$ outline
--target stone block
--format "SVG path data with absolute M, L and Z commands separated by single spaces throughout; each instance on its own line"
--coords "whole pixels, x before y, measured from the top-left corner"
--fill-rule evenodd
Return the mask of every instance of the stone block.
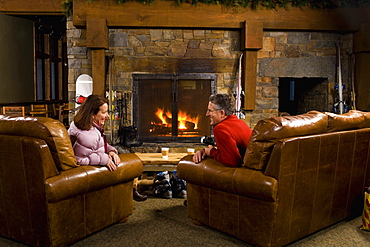
M 271 56 L 270 52 L 268 51 L 263 51 L 259 50 L 258 52 L 257 50 L 257 59 L 266 58 L 270 58 Z
M 189 40 L 194 38 L 193 32 L 191 31 L 187 31 L 189 32 L 184 31 L 183 36 L 183 38 Z
M 273 37 L 263 37 L 263 45 L 261 50 L 264 51 L 271 51 L 275 50 L 275 38 Z
M 128 39 L 128 45 L 131 47 L 142 47 L 143 45 L 141 41 L 135 36 L 129 36 Z
M 112 47 L 126 47 L 128 46 L 128 42 L 127 33 L 123 32 L 124 33 L 118 33 L 110 34 L 109 37 L 109 46 Z
M 169 49 L 168 55 L 170 56 L 179 57 L 184 57 L 186 53 L 187 49 L 187 47 L 186 43 L 182 42 L 171 42 Z
M 209 42 L 201 42 L 199 46 L 199 49 L 210 49 L 208 50 L 212 49 L 213 45 L 213 43 Z
M 326 78 L 335 76 L 336 66 L 335 57 L 301 57 L 299 58 L 266 58 L 260 59 L 259 64 L 259 76 L 264 77 L 264 76 L 277 77 L 322 77 Z
M 191 49 L 187 49 L 186 54 L 185 52 L 185 57 L 196 57 L 198 58 L 211 57 L 211 50 L 207 50 Z
M 162 30 L 160 29 L 151 29 L 150 32 L 151 41 L 153 42 L 154 41 L 158 41 L 162 40 L 163 36 L 162 35 Z
M 193 31 L 194 37 L 200 37 L 198 36 L 203 37 L 204 37 L 205 33 L 205 31 L 203 30 L 195 30 Z
M 188 44 L 188 48 L 193 49 L 198 49 L 200 44 L 200 41 L 196 40 L 190 40 Z
M 165 29 L 164 31 L 163 29 L 163 39 L 166 40 L 171 40 L 175 39 L 175 38 L 174 34 L 172 30 Z
M 68 62 L 68 68 L 73 69 L 80 68 L 82 67 L 82 63 L 81 59 L 69 59 Z
M 170 43 L 170 41 L 159 41 L 155 42 L 156 45 L 163 48 L 165 47 L 169 47 Z
M 183 33 L 183 31 L 181 30 L 173 30 L 173 34 L 176 40 L 177 39 L 183 39 L 184 38 Z
M 86 55 L 87 53 L 87 48 L 85 47 L 72 47 L 68 49 L 68 55 Z
M 272 99 L 256 99 L 256 108 L 259 109 L 272 109 L 273 104 L 272 103 Z
M 138 35 L 136 36 L 139 41 L 144 42 L 150 42 L 150 35 Z
M 300 57 L 300 51 L 299 46 L 295 45 L 287 45 L 285 50 L 284 53 L 285 57 L 291 58 L 295 58 Z
M 213 45 L 212 52 L 212 56 L 215 57 L 221 57 L 230 58 L 231 56 L 230 49 L 229 45 L 225 44 L 217 44 L 217 43 Z
M 288 35 L 288 44 L 309 44 L 310 42 L 310 33 L 306 32 L 289 32 Z

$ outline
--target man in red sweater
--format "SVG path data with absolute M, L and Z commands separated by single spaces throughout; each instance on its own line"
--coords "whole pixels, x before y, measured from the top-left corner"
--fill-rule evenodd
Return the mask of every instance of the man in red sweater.
M 252 131 L 245 122 L 239 119 L 233 114 L 234 110 L 234 101 L 232 97 L 226 94 L 218 94 L 214 95 L 211 95 L 209 100 L 208 109 L 205 115 L 210 118 L 210 125 L 214 126 L 213 132 L 217 148 L 211 145 L 199 151 L 197 151 L 193 157 L 193 162 L 198 163 L 207 156 L 212 157 L 221 163 L 226 166 L 233 167 L 240 166 L 243 162 L 244 156 Z

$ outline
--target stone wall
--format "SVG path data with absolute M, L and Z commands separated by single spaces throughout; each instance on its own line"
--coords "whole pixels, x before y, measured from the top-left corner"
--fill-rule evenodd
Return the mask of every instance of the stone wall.
M 241 53 L 240 48 L 240 32 L 235 30 L 197 30 L 151 29 L 109 29 L 109 53 L 114 55 L 112 62 L 112 89 L 129 94 L 132 90 L 132 73 L 211 73 L 217 75 L 217 92 L 230 94 L 235 90 L 237 83 L 238 59 Z M 278 96 L 279 77 L 319 77 L 328 78 L 329 105 L 334 103 L 334 85 L 336 81 L 336 55 L 334 41 L 340 41 L 342 46 L 342 54 L 343 82 L 348 83 L 348 57 L 346 53 L 352 53 L 352 34 L 345 35 L 321 32 L 274 32 L 264 31 L 263 48 L 258 53 L 258 68 L 256 106 L 254 111 L 245 112 L 245 120 L 252 128 L 261 119 L 279 115 Z M 75 81 L 81 73 L 91 74 L 91 52 L 86 47 L 86 29 L 76 29 L 69 20 L 67 27 L 69 75 L 69 99 L 72 100 L 75 96 Z M 132 116 L 130 111 L 125 125 L 131 125 Z M 128 108 L 131 112 L 132 107 L 129 102 Z
M 335 42 L 340 42 L 341 47 L 342 79 L 344 84 L 348 85 L 350 79 L 349 70 L 349 58 L 348 54 L 352 54 L 353 40 L 353 34 L 343 34 L 319 32 L 264 32 L 263 43 L 263 48 L 258 53 L 258 72 L 257 85 L 256 108 L 251 125 L 255 124 L 257 120 L 266 116 L 265 113 L 278 112 L 278 100 L 279 94 L 278 90 L 279 82 L 279 78 L 285 77 L 304 78 L 328 78 L 328 83 L 327 94 L 329 94 L 327 111 L 332 111 L 335 98 L 337 97 L 334 87 L 337 80 L 336 75 L 337 67 Z

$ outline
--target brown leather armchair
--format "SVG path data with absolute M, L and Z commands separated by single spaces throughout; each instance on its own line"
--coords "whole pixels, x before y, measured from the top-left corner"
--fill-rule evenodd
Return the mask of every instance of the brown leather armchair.
M 141 174 L 143 169 L 141 160 L 134 154 L 120 154 L 121 162 L 116 171 L 110 172 L 106 167 L 94 166 L 77 166 L 70 140 L 66 129 L 63 124 L 54 119 L 42 117 L 12 117 L 0 115 L 0 235 L 26 243 L 33 246 L 65 246 L 114 223 L 126 220 L 133 212 L 133 179 Z
M 258 246 L 283 246 L 349 217 L 359 216 L 362 212 L 364 187 L 370 185 L 370 113 L 354 111 L 341 115 L 313 111 L 306 114 L 295 116 L 277 117 L 261 120 L 254 129 L 246 151 L 243 166 L 234 168 L 224 166 L 212 158 L 207 158 L 198 164 L 193 163 L 191 155 L 184 157 L 177 166 L 178 176 L 187 181 L 187 206 L 188 216 L 198 224 L 204 224 Z

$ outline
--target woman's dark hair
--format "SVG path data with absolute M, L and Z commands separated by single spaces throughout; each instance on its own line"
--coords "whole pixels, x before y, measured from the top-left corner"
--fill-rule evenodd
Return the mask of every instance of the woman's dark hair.
M 90 130 L 93 125 L 93 115 L 95 115 L 99 112 L 100 108 L 103 104 L 108 103 L 107 99 L 99 95 L 93 95 L 95 94 L 88 96 L 79 108 L 74 118 L 74 122 L 77 128 L 81 129 L 82 130 Z
M 234 98 L 226 94 L 216 94 L 210 96 L 209 101 L 215 105 L 215 110 L 224 110 L 227 117 L 233 114 L 235 110 L 235 103 Z

